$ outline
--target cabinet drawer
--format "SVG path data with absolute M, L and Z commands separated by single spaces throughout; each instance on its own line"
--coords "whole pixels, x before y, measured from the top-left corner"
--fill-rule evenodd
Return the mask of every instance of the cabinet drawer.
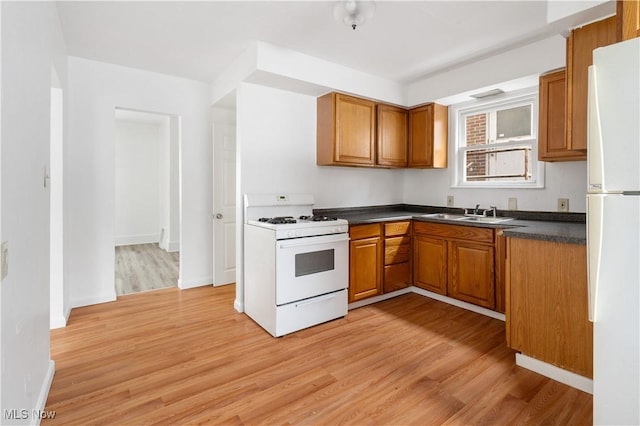
M 384 278 L 383 291 L 386 293 L 408 287 L 411 283 L 411 275 L 409 262 L 402 263 L 386 266 L 384 268 Z
M 410 237 L 394 237 L 385 239 L 385 257 L 384 264 L 387 265 L 409 261 L 411 252 Z
M 489 228 L 484 228 L 468 226 L 432 223 L 426 222 L 416 222 L 414 225 L 414 230 L 416 234 L 442 237 L 451 239 L 470 240 L 479 243 L 494 244 L 494 230 Z
M 368 224 L 366 225 L 359 225 L 350 227 L 349 233 L 351 240 L 356 240 L 366 238 L 376 237 L 381 235 L 381 224 Z
M 411 225 L 411 221 L 402 222 L 384 223 L 384 233 L 386 237 L 391 236 L 406 235 L 410 234 Z

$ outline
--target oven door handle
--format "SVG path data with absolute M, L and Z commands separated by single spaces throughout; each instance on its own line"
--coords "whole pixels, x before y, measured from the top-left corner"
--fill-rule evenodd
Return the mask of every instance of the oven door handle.
M 302 238 L 280 242 L 278 247 L 282 249 L 296 247 L 310 246 L 320 244 L 349 241 L 349 236 L 345 233 L 343 234 L 339 234 L 320 236 L 314 237 Z

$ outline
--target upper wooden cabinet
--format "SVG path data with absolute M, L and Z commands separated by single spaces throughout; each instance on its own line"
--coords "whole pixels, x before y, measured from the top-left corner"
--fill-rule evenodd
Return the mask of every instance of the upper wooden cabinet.
M 592 63 L 592 53 L 595 48 L 602 47 L 616 42 L 616 16 L 586 25 L 571 32 L 567 40 L 567 81 L 566 116 L 567 120 L 566 131 L 566 145 L 570 151 L 584 151 L 586 156 L 587 144 L 587 105 L 588 83 L 588 68 Z
M 447 168 L 447 160 L 448 107 L 432 103 L 409 110 L 409 153 L 408 166 L 415 168 Z
M 317 103 L 317 164 L 326 165 L 373 166 L 375 161 L 375 136 L 376 106 L 374 102 L 337 93 L 330 93 L 318 98 Z
M 377 153 L 376 164 L 384 166 L 395 167 L 407 167 L 407 110 L 394 106 L 382 104 L 378 104 L 377 109 Z
M 565 124 L 566 120 L 566 73 L 564 67 L 563 69 L 546 73 L 540 76 L 539 83 L 539 120 L 538 143 L 538 160 L 543 161 L 553 161 L 586 160 L 586 150 L 572 150 L 567 143 Z
M 618 0 L 616 13 L 617 23 L 617 37 L 618 41 L 622 41 L 634 38 L 640 37 L 640 0 Z
M 333 92 L 318 98 L 317 107 L 317 165 L 324 165 L 380 167 L 407 167 L 407 113 L 405 109 L 368 100 Z
M 448 107 L 432 103 L 409 110 L 399 107 L 333 92 L 317 98 L 317 165 L 326 165 L 399 168 L 407 167 L 422 168 L 447 168 L 447 158 Z

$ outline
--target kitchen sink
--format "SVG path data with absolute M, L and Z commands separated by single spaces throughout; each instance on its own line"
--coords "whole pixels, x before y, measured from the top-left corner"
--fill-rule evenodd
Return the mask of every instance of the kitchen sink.
M 429 214 L 422 215 L 422 217 L 429 218 L 445 220 L 454 221 L 463 221 L 483 223 L 493 224 L 498 223 L 509 221 L 515 219 L 510 217 L 503 217 L 481 216 L 467 216 L 459 214 L 433 213 Z
M 492 224 L 504 222 L 514 220 L 514 218 L 508 217 L 486 217 L 468 216 L 464 216 L 458 220 L 464 221 L 486 223 Z
M 446 220 L 462 220 L 467 218 L 466 216 L 458 214 L 435 213 L 430 214 L 426 214 L 421 216 L 430 218 Z

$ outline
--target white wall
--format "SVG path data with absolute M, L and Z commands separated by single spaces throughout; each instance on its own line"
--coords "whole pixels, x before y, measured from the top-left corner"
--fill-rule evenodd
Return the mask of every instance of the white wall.
M 45 168 L 49 163 L 50 129 L 50 99 L 52 66 L 60 78 L 62 89 L 66 90 L 65 48 L 54 3 L 1 2 L 2 36 L 2 78 L 1 189 L 1 241 L 8 241 L 8 274 L 0 286 L 1 298 L 1 356 L 2 360 L 0 412 L 2 424 L 27 424 L 35 420 L 31 418 L 17 420 L 4 417 L 7 410 L 27 409 L 30 418 L 32 409 L 43 409 L 54 368 L 49 351 L 49 227 L 50 192 L 43 184 Z
M 180 117 L 181 249 L 179 286 L 183 288 L 212 283 L 212 231 L 209 216 L 212 204 L 211 149 L 208 96 L 210 86 L 195 81 L 73 57 L 69 57 L 69 127 L 65 174 L 65 260 L 74 259 L 65 264 L 67 284 L 71 286 L 74 307 L 115 299 L 113 238 L 114 232 L 114 154 L 115 124 L 113 113 L 115 107 L 166 114 Z
M 179 117 L 171 116 L 162 121 L 160 132 L 160 165 L 161 169 L 160 174 L 159 191 L 160 195 L 160 228 L 164 230 L 164 234 L 159 242 L 159 246 L 167 251 L 171 252 L 178 251 L 180 238 L 179 200 Z
M 240 146 L 242 170 L 241 177 L 242 193 L 314 193 L 317 208 L 402 203 L 402 173 L 396 170 L 363 168 L 316 166 L 316 97 L 245 83 L 238 90 L 237 124 L 238 128 L 237 142 Z
M 164 165 L 161 161 L 161 150 L 168 153 L 169 136 L 163 138 L 163 128 L 159 125 L 116 120 L 115 167 L 115 245 L 154 243 L 159 241 L 161 221 L 165 204 L 161 198 L 161 182 L 169 180 L 169 164 Z M 166 210 L 168 210 L 169 203 L 167 198 Z M 169 130 L 167 124 L 165 131 Z
M 539 189 L 487 189 L 451 188 L 451 168 L 439 170 L 406 170 L 404 182 L 404 203 L 411 204 L 446 206 L 446 195 L 453 195 L 455 200 L 454 206 L 464 208 L 474 207 L 478 203 L 484 208 L 495 205 L 499 209 L 508 209 L 508 198 L 513 197 L 517 198 L 518 210 L 547 211 L 557 211 L 557 198 L 569 198 L 569 207 L 571 212 L 586 212 L 586 161 L 579 162 L 547 163 L 545 167 L 545 188 Z
M 416 82 L 409 85 L 409 106 L 435 101 L 449 105 L 446 98 L 466 92 L 478 92 L 495 88 L 496 84 L 532 75 L 538 75 L 543 72 L 565 66 L 565 39 L 561 36 L 557 35 L 530 44 L 471 63 L 460 66 Z

